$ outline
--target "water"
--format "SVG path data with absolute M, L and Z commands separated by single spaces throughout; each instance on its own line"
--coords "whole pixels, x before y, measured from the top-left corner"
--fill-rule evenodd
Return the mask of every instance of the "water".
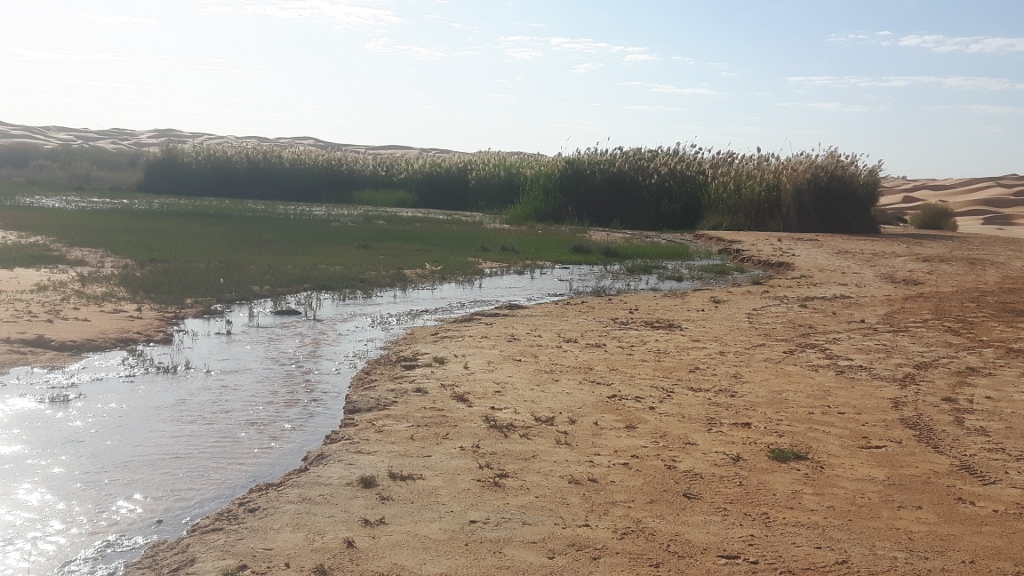
M 190 525 L 259 482 L 270 481 L 298 465 L 301 457 L 339 423 L 349 382 L 367 360 L 380 353 L 384 345 L 410 327 L 511 302 L 529 304 L 563 298 L 572 292 L 610 289 L 685 289 L 691 283 L 659 282 L 652 277 L 612 278 L 599 268 L 563 267 L 536 271 L 529 275 L 495 275 L 468 284 L 450 284 L 359 299 L 331 299 L 313 294 L 298 295 L 281 304 L 314 313 L 316 318 L 275 316 L 269 301 L 231 307 L 223 317 L 189 320 L 177 328 L 173 344 L 108 352 L 56 370 L 21 368 L 0 377 L 0 576 L 35 574 L 88 575 L 118 574 L 124 563 L 138 556 L 151 539 L 180 536 Z

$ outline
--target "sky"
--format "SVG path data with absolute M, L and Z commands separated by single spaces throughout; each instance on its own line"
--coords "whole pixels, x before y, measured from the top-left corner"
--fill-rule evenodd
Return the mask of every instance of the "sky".
M 1020 0 L 954 2 L 941 0 L 629 0 L 515 0 L 509 1 L 415 0 L 5 0 L 0 19 L 0 121 L 81 128 L 177 129 L 241 136 L 311 136 L 342 143 L 369 145 L 396 144 L 461 150 L 516 150 L 551 154 L 596 146 L 671 146 L 678 142 L 748 152 L 760 148 L 785 154 L 828 146 L 884 162 L 886 174 L 916 178 L 991 176 L 1024 171 L 1024 3 Z

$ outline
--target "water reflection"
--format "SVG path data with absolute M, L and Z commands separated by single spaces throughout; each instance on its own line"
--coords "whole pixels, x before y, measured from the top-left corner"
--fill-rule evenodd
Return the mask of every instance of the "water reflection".
M 614 278 L 598 267 L 561 267 L 520 275 L 494 275 L 471 283 L 447 284 L 367 298 L 333 298 L 307 294 L 276 302 L 263 301 L 231 307 L 222 317 L 189 320 L 177 328 L 172 345 L 138 347 L 94 356 L 56 370 L 22 368 L 0 378 L 0 576 L 55 572 L 64 575 L 114 574 L 153 538 L 178 536 L 194 522 L 259 482 L 272 480 L 290 469 L 338 423 L 350 379 L 384 344 L 410 327 L 511 302 L 529 304 L 562 298 L 573 292 L 627 288 L 683 289 L 691 284 L 645 277 Z M 303 312 L 298 316 L 277 316 L 271 311 L 287 306 Z

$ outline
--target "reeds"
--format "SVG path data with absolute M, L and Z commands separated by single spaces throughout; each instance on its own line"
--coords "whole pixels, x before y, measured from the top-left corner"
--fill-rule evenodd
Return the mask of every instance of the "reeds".
M 139 191 L 169 195 L 397 206 L 505 214 L 510 221 L 540 221 L 642 229 L 691 229 L 696 228 L 815 232 L 870 232 L 878 230 L 870 211 L 877 202 L 881 164 L 868 165 L 864 157 L 827 148 L 785 156 L 775 153 L 744 154 L 699 147 L 693 144 L 653 148 L 593 148 L 552 156 L 504 152 L 400 155 L 264 145 L 220 146 L 168 146 L 155 153 L 107 150 L 97 147 L 43 147 L 7 144 L 0 146 L 0 178 L 30 180 L 87 188 L 125 188 L 137 183 Z
M 143 175 L 143 163 L 148 154 L 138 150 L 111 150 L 100 146 L 66 145 L 47 147 L 30 143 L 0 143 L 0 180 L 12 180 L 61 186 L 73 189 L 129 190 L 136 186 Z
M 141 191 L 183 195 L 349 203 L 363 199 L 365 190 L 387 190 L 407 203 L 423 208 L 504 212 L 514 219 L 645 229 L 689 229 L 696 228 L 818 232 L 865 232 L 878 231 L 870 212 L 877 200 L 881 164 L 868 165 L 862 155 L 844 154 L 833 148 L 790 154 L 746 154 L 678 144 L 673 147 L 643 148 L 592 148 L 554 157 L 502 152 L 463 154 L 400 156 L 272 146 L 209 147 L 167 147 L 147 162 Z

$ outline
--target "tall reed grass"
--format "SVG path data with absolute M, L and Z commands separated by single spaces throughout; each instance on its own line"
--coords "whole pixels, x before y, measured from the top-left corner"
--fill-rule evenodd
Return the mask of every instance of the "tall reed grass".
M 134 188 L 143 177 L 143 163 L 148 154 L 139 150 L 111 150 L 100 146 L 66 145 L 47 147 L 30 143 L 0 143 L 0 180 L 17 181 L 63 186 L 69 189 L 104 190 L 129 190 Z
M 673 147 L 643 148 L 593 148 L 553 157 L 508 152 L 407 156 L 395 156 L 324 150 L 262 146 L 220 147 L 167 147 L 147 161 L 139 190 L 163 194 L 346 203 L 357 202 L 361 190 L 404 191 L 415 207 L 507 213 L 511 219 L 646 229 L 687 229 L 698 228 L 815 232 L 877 232 L 870 210 L 876 204 L 882 163 L 869 165 L 863 156 L 842 153 L 833 148 L 782 156 L 778 154 L 743 154 L 678 144 Z
M 882 163 L 870 164 L 861 156 L 827 148 L 784 156 L 774 153 L 743 154 L 731 151 L 717 151 L 692 144 L 653 148 L 593 148 L 552 156 L 490 151 L 470 154 L 398 155 L 266 145 L 220 146 L 168 146 L 154 153 L 83 146 L 40 147 L 24 144 L 0 144 L 0 179 L 41 182 L 88 189 L 136 189 L 149 193 L 183 196 L 402 206 L 505 214 L 511 222 L 529 220 L 641 229 L 734 229 L 806 232 L 877 232 L 871 210 L 877 201 Z

